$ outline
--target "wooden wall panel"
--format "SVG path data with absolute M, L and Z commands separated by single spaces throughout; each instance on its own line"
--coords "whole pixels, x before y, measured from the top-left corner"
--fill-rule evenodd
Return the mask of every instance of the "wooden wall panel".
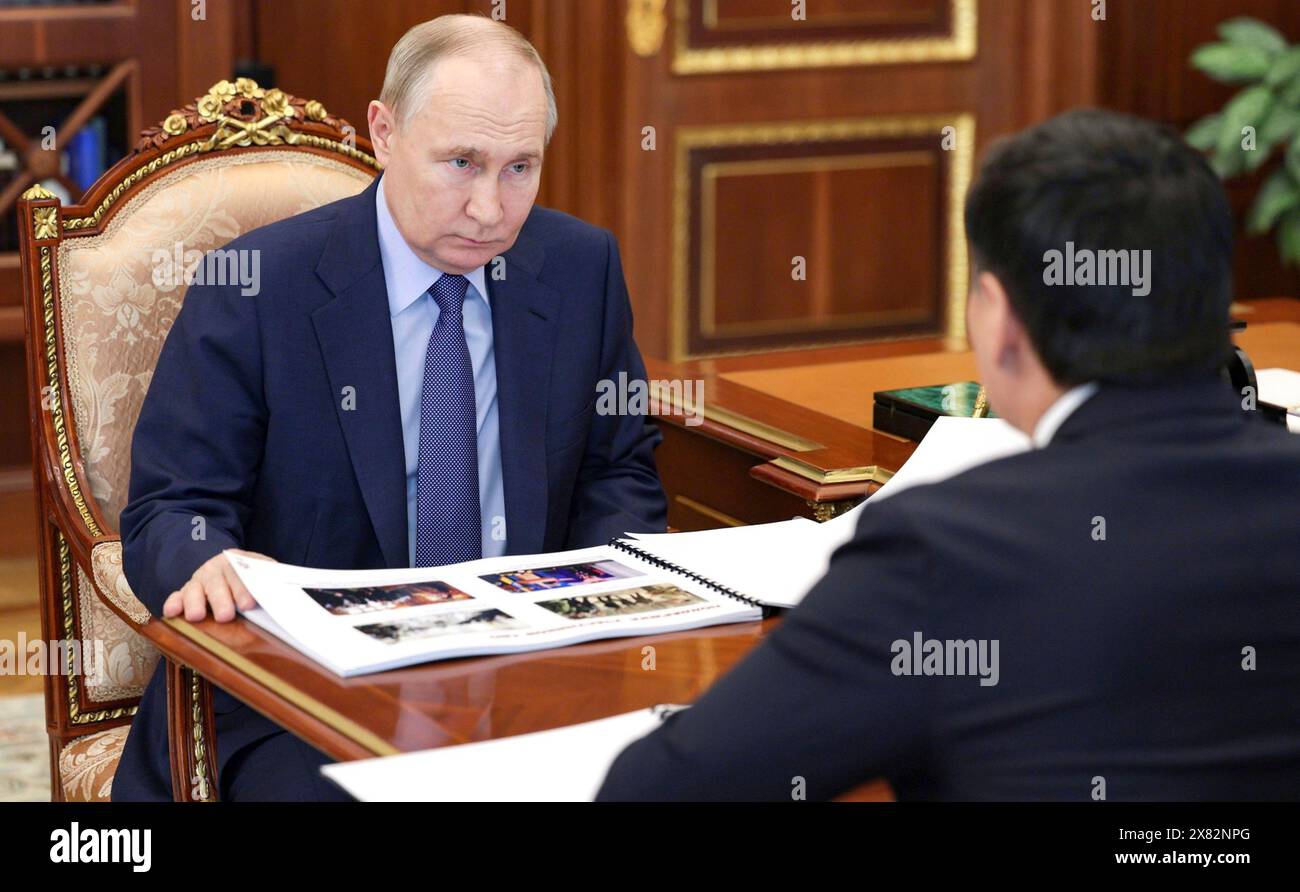
M 278 84 L 287 91 L 320 100 L 330 112 L 346 118 L 364 135 L 368 103 L 379 95 L 390 50 L 411 26 L 443 14 L 481 11 L 484 4 L 466 0 L 383 0 L 253 0 L 257 43 L 255 49 L 258 61 L 274 67 Z
M 953 13 L 952 0 L 807 0 L 804 5 L 805 19 L 795 19 L 792 14 L 792 4 L 786 0 L 702 0 L 687 6 L 690 25 L 689 41 L 692 46 L 725 46 L 777 41 L 814 42 L 824 40 L 895 38 L 906 36 L 937 36 L 951 32 Z
M 746 144 L 740 135 L 734 145 L 689 151 L 687 188 L 693 199 L 688 231 L 688 350 L 699 355 L 788 345 L 792 339 L 866 340 L 912 332 L 933 332 L 943 327 L 947 306 L 946 249 L 950 211 L 961 196 L 946 192 L 948 158 L 936 136 L 923 138 L 801 140 L 784 146 Z M 872 261 L 876 257 L 890 257 L 888 265 Z
M 1086 5 L 1009 0 L 808 0 L 808 21 L 792 22 L 786 0 L 508 0 L 505 20 L 532 39 L 552 69 L 561 122 L 546 159 L 540 202 L 613 229 L 620 239 L 643 351 L 658 356 L 699 355 L 918 333 L 962 333 L 964 249 L 960 231 L 960 192 L 978 149 L 990 139 L 1061 109 L 1095 100 L 1097 30 Z M 751 178 L 757 194 L 746 199 L 735 192 L 744 181 L 725 183 L 714 242 L 724 254 L 704 259 L 691 229 L 701 195 L 699 178 L 689 174 L 704 156 L 690 158 L 683 199 L 679 134 L 724 126 L 796 128 L 823 122 L 924 121 L 933 171 L 903 168 L 892 177 L 842 174 L 828 180 L 810 180 L 796 216 L 811 234 L 807 249 L 788 244 L 787 221 L 770 204 L 769 184 Z M 275 67 L 282 86 L 318 99 L 362 128 L 366 103 L 377 94 L 390 46 L 412 24 L 446 12 L 492 12 L 490 0 L 394 0 L 381 6 L 364 0 L 240 0 L 254 5 L 256 55 Z M 714 266 L 723 322 L 768 324 L 768 331 L 755 336 L 709 336 L 701 276 L 706 261 Z M 847 152 L 843 139 L 822 137 L 786 147 L 794 157 Z M 791 288 L 788 265 L 804 249 L 815 258 L 803 288 Z M 942 129 L 966 121 L 972 144 L 939 150 Z M 771 279 L 768 262 L 783 257 L 784 279 Z M 328 65 L 321 62 L 321 47 L 330 47 Z M 796 56 L 779 56 L 793 44 Z
M 560 124 L 547 151 L 539 202 L 576 215 L 594 224 L 618 230 L 622 205 L 631 190 L 624 188 L 621 148 L 626 140 L 640 138 L 621 129 L 624 94 L 624 3 L 607 0 L 509 0 L 507 21 L 525 33 L 545 59 L 552 76 L 558 107 Z
M 961 194 L 978 152 L 988 141 L 1064 108 L 1096 102 L 1096 29 L 1086 5 L 1016 0 L 944 1 L 946 35 L 930 42 L 927 56 L 905 38 L 872 42 L 874 50 L 845 54 L 836 45 L 858 44 L 862 35 L 843 30 L 844 41 L 810 41 L 800 49 L 769 52 L 762 47 L 696 50 L 690 22 L 701 15 L 705 0 L 668 0 L 661 40 L 655 43 L 647 14 L 632 19 L 643 40 L 629 40 L 623 133 L 636 135 L 624 144 L 625 202 L 621 234 L 629 278 L 634 284 L 642 348 L 655 355 L 676 358 L 923 333 L 963 335 L 966 251 L 960 221 Z M 801 313 L 786 330 L 744 342 L 701 337 L 708 301 L 700 286 L 700 234 L 695 230 L 701 185 L 692 174 L 695 133 L 703 129 L 822 133 L 867 122 L 917 127 L 947 184 L 900 198 L 914 186 L 904 176 L 889 185 L 841 179 L 842 202 L 872 208 L 853 221 L 824 212 L 808 221 L 857 256 L 857 274 L 842 266 L 832 287 L 835 305 L 873 316 L 876 323 L 846 330 L 810 288 Z M 774 245 L 781 227 L 770 216 L 756 220 L 716 219 L 719 232 L 746 226 L 755 253 L 778 253 L 786 261 L 799 251 Z M 775 318 L 763 293 L 751 299 L 747 317 L 754 323 Z M 790 140 L 794 154 L 810 156 L 823 151 L 824 136 Z M 732 309 L 744 309 L 745 274 L 738 272 Z M 855 9 L 898 13 L 902 6 L 864 2 Z M 912 321 L 890 326 L 881 323 L 891 313 L 911 311 Z M 966 138 L 941 149 L 945 128 L 961 131 Z M 656 148 L 647 151 L 639 137 L 648 126 L 654 128 Z M 909 241 L 910 250 L 877 235 L 888 224 L 895 239 Z M 709 64 L 682 61 L 699 52 L 712 53 Z M 742 259 L 717 257 L 713 262 L 735 269 Z M 791 39 L 811 22 L 794 24 L 781 40 Z M 970 40 L 957 38 L 968 24 L 973 30 Z M 795 309 L 796 295 L 790 294 L 786 309 Z M 920 244 L 928 253 L 923 260 L 915 252 Z M 787 66 L 793 57 L 808 64 Z
M 172 109 L 181 106 L 206 93 L 215 82 L 234 77 L 234 63 L 237 57 L 236 44 L 248 24 L 239 17 L 247 14 L 246 4 L 233 0 L 220 3 L 207 2 L 203 8 L 204 19 L 195 19 L 191 0 L 173 0 L 176 10 L 176 37 L 174 41 L 177 73 L 170 83 L 175 101 L 156 118 L 147 119 L 151 125 Z
M 974 57 L 978 0 L 918 0 L 907 4 L 898 0 L 812 0 L 796 10 L 791 3 L 767 0 L 671 0 L 674 23 L 674 72 L 680 74 L 729 72 L 909 62 L 960 61 Z

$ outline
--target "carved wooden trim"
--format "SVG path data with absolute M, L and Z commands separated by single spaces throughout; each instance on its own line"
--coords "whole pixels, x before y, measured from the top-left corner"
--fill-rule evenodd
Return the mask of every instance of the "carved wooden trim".
M 211 685 L 193 670 L 165 657 L 168 707 L 168 734 L 173 797 L 180 802 L 217 802 L 217 773 L 215 737 L 212 707 Z
M 142 132 L 134 152 L 116 165 L 85 195 L 84 206 L 64 213 L 64 231 L 98 229 L 116 202 L 157 172 L 183 160 L 216 151 L 283 146 L 296 146 L 342 157 L 361 168 L 376 171 L 380 168 L 368 140 L 358 136 L 355 128 L 343 118 L 330 115 L 319 101 L 300 98 L 276 89 L 264 89 L 251 79 L 241 78 L 232 83 L 223 79 L 211 87 L 208 93 L 186 106 L 172 111 L 161 123 Z

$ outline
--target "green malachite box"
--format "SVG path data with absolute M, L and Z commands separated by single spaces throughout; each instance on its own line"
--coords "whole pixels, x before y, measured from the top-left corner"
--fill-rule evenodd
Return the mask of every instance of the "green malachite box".
M 873 426 L 876 430 L 919 442 L 940 415 L 972 417 L 979 390 L 979 383 L 970 381 L 875 392 L 874 397 Z M 997 417 L 991 410 L 986 413 L 986 417 Z

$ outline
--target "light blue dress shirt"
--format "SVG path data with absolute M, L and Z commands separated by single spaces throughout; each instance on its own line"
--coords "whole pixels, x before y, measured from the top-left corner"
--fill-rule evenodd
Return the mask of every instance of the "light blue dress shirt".
M 420 414 L 427 345 L 440 311 L 427 291 L 444 273 L 420 260 L 401 236 L 388 207 L 381 177 L 376 197 L 379 243 L 389 303 L 395 355 L 405 459 L 408 545 L 408 562 L 415 566 L 415 551 Z M 484 266 L 465 275 L 470 283 L 463 309 L 463 324 L 474 376 L 476 410 L 479 495 L 482 524 L 482 556 L 501 556 L 506 550 L 504 495 L 501 465 L 496 375 L 493 346 L 493 330 Z

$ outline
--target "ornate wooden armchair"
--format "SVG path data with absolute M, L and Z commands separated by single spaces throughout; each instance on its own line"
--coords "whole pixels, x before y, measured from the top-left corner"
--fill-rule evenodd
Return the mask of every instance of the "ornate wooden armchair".
M 306 101 L 244 79 L 216 83 L 207 94 L 143 133 L 135 151 L 104 175 L 86 194 L 83 204 L 66 207 L 39 185 L 26 190 L 19 203 L 29 391 L 39 528 L 43 638 L 80 644 L 60 656 L 65 671 L 79 655 L 81 672 L 48 673 L 45 689 L 54 800 L 106 800 L 131 717 L 159 656 L 167 661 L 173 790 L 179 800 L 214 800 L 217 793 L 209 684 L 168 653 L 178 633 L 149 615 L 124 576 L 117 520 L 127 498 L 131 435 L 161 347 L 184 297 L 185 286 L 155 285 L 156 252 L 208 251 L 247 231 L 361 191 L 378 172 L 370 147 L 345 121 L 329 115 L 319 102 Z

